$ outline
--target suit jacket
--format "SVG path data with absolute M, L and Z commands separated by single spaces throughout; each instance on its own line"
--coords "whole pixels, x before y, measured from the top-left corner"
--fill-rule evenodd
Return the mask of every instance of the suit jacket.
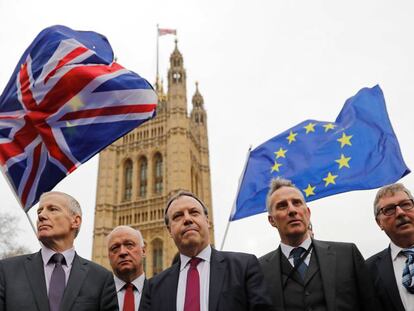
M 391 252 L 390 248 L 387 248 L 382 251 L 376 254 L 369 258 L 366 262 L 372 278 L 374 281 L 374 285 L 375 291 L 381 303 L 384 307 L 384 310 L 391 311 L 405 311 L 399 292 L 396 281 L 391 256 Z
M 5 259 L 0 261 L 0 311 L 48 311 L 49 307 L 43 263 L 41 253 L 37 253 Z M 70 273 L 69 279 L 67 283 L 61 305 L 61 311 L 99 311 L 103 310 L 107 311 L 118 310 L 116 294 L 113 278 L 111 273 L 104 268 L 75 254 Z
M 362 256 L 355 245 L 350 243 L 329 242 L 313 240 L 313 247 L 312 256 L 316 256 L 318 262 L 322 280 L 326 306 L 328 311 L 345 310 L 353 311 L 364 310 L 368 311 L 377 310 L 381 310 L 375 298 L 372 284 Z M 272 295 L 273 303 L 277 310 L 285 310 L 283 301 L 282 277 L 280 260 L 283 255 L 279 248 L 260 258 L 259 261 L 262 267 L 269 290 Z
M 248 310 L 273 310 L 271 307 L 271 300 L 267 293 L 263 275 L 261 271 L 256 257 L 249 254 L 219 251 L 212 249 L 210 265 L 209 306 L 209 311 L 224 311 L 235 310 L 239 311 Z M 176 300 L 180 266 L 180 261 L 171 267 L 149 280 L 144 295 L 140 310 L 171 311 L 176 311 Z

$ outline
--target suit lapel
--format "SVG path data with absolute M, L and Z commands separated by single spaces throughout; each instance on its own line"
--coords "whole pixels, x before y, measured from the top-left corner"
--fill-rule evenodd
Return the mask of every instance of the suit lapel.
M 72 305 L 77 297 L 82 286 L 85 278 L 89 269 L 88 262 L 84 260 L 76 254 L 75 255 L 70 273 L 69 279 L 62 299 L 61 307 L 61 311 L 67 311 L 71 309 Z
M 313 240 L 314 249 L 319 265 L 324 291 L 325 298 L 327 305 L 327 310 L 331 311 L 335 310 L 336 288 L 336 253 L 331 250 L 328 244 L 317 240 Z
M 163 279 L 163 283 L 164 283 L 162 288 L 166 291 L 162 294 L 166 302 L 161 305 L 166 306 L 165 310 L 176 310 L 177 300 L 177 295 L 178 283 L 180 271 L 181 262 L 180 261 L 173 265 L 173 266 L 169 273 L 171 277 L 166 277 Z
M 398 289 L 394 272 L 393 263 L 392 265 L 390 249 L 389 247 L 388 249 L 380 254 L 378 259 L 376 263 L 378 271 L 379 271 L 378 275 L 382 280 L 386 290 L 390 297 L 393 304 L 397 310 L 404 311 L 404 307 L 402 303 Z
M 227 265 L 225 260 L 221 253 L 212 248 L 211 256 L 210 271 L 209 297 L 209 311 L 216 311 L 222 287 Z
M 319 270 L 319 265 L 318 267 L 316 256 L 311 256 L 308 269 L 307 270 L 305 275 L 305 279 L 304 281 L 305 285 L 309 283 L 309 282 L 313 277 Z
M 25 262 L 25 267 L 27 278 L 33 293 L 34 298 L 36 302 L 38 310 L 49 310 L 49 305 L 46 287 L 45 277 L 43 263 L 40 250 L 39 252 L 34 254 L 28 255 L 27 259 Z
M 286 282 L 286 276 L 283 275 L 281 269 L 281 252 L 280 245 L 266 261 L 268 262 L 267 266 L 270 268 L 263 272 L 267 275 L 267 279 L 272 280 L 271 282 L 268 282 L 268 286 L 270 294 L 273 298 L 273 302 L 277 308 L 284 311 L 284 302 L 283 295 L 282 282 Z

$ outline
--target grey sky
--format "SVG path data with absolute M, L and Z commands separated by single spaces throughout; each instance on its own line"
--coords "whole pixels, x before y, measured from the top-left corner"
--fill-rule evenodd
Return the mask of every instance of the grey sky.
M 208 114 L 208 122 L 216 244 L 220 246 L 249 144 L 256 146 L 279 133 L 306 119 L 334 121 L 346 99 L 354 95 L 359 89 L 380 84 L 385 96 L 390 117 L 408 167 L 414 168 L 414 149 L 412 141 L 414 126 L 412 120 L 414 89 L 414 63 L 413 59 L 414 5 L 413 1 L 278 1 L 274 0 L 252 1 L 179 1 L 73 1 L 65 3 L 56 1 L 0 0 L 0 90 L 2 91 L 23 51 L 41 30 L 49 25 L 62 24 L 78 30 L 94 30 L 107 36 L 121 64 L 153 82 L 155 78 L 156 50 L 156 23 L 165 28 L 176 28 L 178 32 L 179 48 L 183 55 L 188 79 L 187 92 L 189 103 L 198 80 Z M 388 240 L 375 224 L 372 211 L 372 201 L 376 190 L 347 193 L 311 202 L 312 219 L 316 238 L 322 239 L 355 242 L 366 257 L 386 247 Z M 59 184 L 56 189 L 67 192 L 79 199 L 84 211 L 84 222 L 76 246 L 81 255 L 90 258 L 98 160 L 96 156 Z M 279 240 L 278 234 L 267 222 L 266 213 L 231 223 L 225 249 L 250 252 L 259 256 L 275 248 Z M 35 251 L 39 246 L 3 175 L 0 179 L 0 200 L 3 211 L 19 214 L 22 242 Z M 174 36 L 160 37 L 160 73 L 165 79 Z M 414 177 L 410 174 L 401 181 L 414 191 Z M 35 220 L 34 208 L 29 215 Z

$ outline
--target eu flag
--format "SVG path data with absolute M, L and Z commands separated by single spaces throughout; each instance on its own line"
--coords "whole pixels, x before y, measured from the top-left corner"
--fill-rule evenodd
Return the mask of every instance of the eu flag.
M 328 122 L 312 120 L 305 121 L 276 136 L 259 146 L 250 153 L 234 208 L 230 217 L 230 221 L 261 213 L 266 211 L 266 197 L 271 179 L 277 177 L 282 177 L 292 180 L 303 193 L 308 202 L 314 200 L 339 193 L 355 190 L 371 189 L 395 182 L 410 172 L 403 159 L 398 142 L 387 114 L 383 93 L 379 86 L 361 89 L 354 97 L 347 100 L 335 122 Z

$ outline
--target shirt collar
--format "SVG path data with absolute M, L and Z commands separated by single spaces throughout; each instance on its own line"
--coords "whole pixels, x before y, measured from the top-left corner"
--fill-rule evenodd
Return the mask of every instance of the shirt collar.
M 282 242 L 281 241 L 280 245 L 282 252 L 285 256 L 287 258 L 289 258 L 291 251 L 296 247 L 285 244 Z M 302 247 L 306 250 L 309 248 L 312 242 L 311 238 L 309 236 L 297 247 Z
M 405 257 L 405 255 L 400 252 L 404 249 L 405 249 L 398 246 L 392 241 L 390 241 L 391 257 L 392 260 L 395 261 L 399 255 Z
M 50 249 L 43 245 L 42 244 L 41 253 L 44 266 L 47 266 L 51 257 L 56 253 L 55 251 Z M 73 247 L 71 248 L 66 250 L 62 252 L 60 252 L 64 257 L 66 262 L 66 266 L 70 267 L 71 266 L 74 259 L 75 253 L 75 251 Z
M 143 289 L 145 279 L 145 275 L 143 272 L 142 274 L 131 282 L 134 285 L 138 292 L 139 293 L 141 294 Z M 122 280 L 115 275 L 114 274 L 114 279 L 116 290 L 117 292 L 121 291 L 126 283 L 126 282 Z
M 195 256 L 197 257 L 203 260 L 203 261 L 210 262 L 211 254 L 212 250 L 210 245 L 207 245 L 200 253 Z M 180 253 L 180 261 L 181 263 L 180 268 L 180 272 L 185 268 L 191 259 L 191 257 L 189 257 Z

